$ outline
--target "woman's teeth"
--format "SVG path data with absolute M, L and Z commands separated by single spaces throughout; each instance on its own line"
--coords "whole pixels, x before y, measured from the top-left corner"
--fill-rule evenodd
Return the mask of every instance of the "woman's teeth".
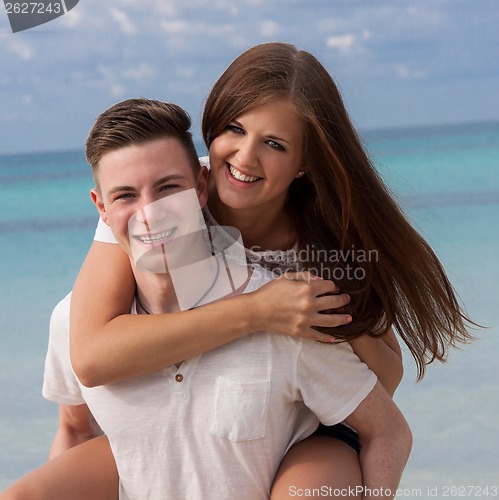
M 234 167 L 230 165 L 229 164 L 229 169 L 232 176 L 236 179 L 243 182 L 251 183 L 261 179 L 260 177 L 252 176 L 245 175 L 240 172 Z

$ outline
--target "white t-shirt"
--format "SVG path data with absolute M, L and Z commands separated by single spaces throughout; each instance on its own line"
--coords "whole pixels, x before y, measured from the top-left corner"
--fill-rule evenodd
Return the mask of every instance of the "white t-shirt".
M 326 345 L 310 341 L 261 332 L 252 334 L 173 366 L 144 377 L 100 387 L 86 388 L 80 384 L 71 367 L 69 352 L 69 321 L 70 299 L 70 294 L 55 307 L 51 318 L 49 346 L 46 362 L 43 395 L 48 399 L 60 404 L 74 405 L 87 403 L 98 423 L 109 438 L 120 476 L 120 498 L 132 500 L 170 500 L 207 498 L 249 500 L 268 500 L 272 482 L 283 456 L 292 444 L 307 437 L 316 429 L 319 420 L 328 426 L 340 422 L 354 411 L 376 384 L 376 376 L 355 355 L 348 343 Z M 245 292 L 254 290 L 269 280 L 268 274 L 255 272 Z

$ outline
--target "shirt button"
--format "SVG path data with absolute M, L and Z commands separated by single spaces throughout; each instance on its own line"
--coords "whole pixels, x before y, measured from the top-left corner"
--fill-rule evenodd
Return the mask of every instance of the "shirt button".
M 178 373 L 175 377 L 175 380 L 178 382 L 182 382 L 184 378 L 183 375 L 179 374 Z

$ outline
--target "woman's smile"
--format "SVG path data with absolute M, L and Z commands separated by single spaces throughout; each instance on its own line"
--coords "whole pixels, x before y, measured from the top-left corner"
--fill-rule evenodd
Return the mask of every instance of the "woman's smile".
M 262 177 L 248 175 L 243 173 L 233 166 L 227 163 L 227 167 L 232 177 L 241 182 L 248 183 L 252 183 L 262 179 Z

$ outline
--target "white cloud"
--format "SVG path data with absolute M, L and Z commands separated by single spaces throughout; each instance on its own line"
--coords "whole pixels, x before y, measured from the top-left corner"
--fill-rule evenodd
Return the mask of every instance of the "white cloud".
M 160 26 L 165 32 L 172 34 L 186 34 L 190 32 L 190 25 L 186 21 L 180 20 L 173 21 L 161 21 Z
M 137 29 L 135 25 L 131 22 L 127 15 L 123 10 L 115 9 L 111 9 L 111 14 L 114 20 L 118 23 L 120 27 L 122 32 L 128 35 L 133 35 L 137 33 Z
M 111 97 L 116 98 L 120 98 L 126 94 L 126 89 L 121 83 L 117 81 L 116 75 L 114 70 L 108 67 L 101 65 L 99 65 L 97 69 L 99 74 L 101 75 L 101 79 L 98 81 L 98 85 L 103 88 L 108 92 Z
M 183 79 L 190 79 L 194 77 L 196 73 L 196 69 L 194 67 L 190 66 L 178 66 L 176 69 L 175 74 L 179 77 Z
M 28 61 L 34 58 L 35 52 L 32 46 L 24 41 L 23 39 L 10 37 L 8 40 L 8 49 L 13 53 L 20 57 L 23 61 Z
M 13 123 L 18 122 L 20 118 L 18 114 L 12 113 L 6 113 L 4 112 L 0 114 L 0 123 L 5 123 L 9 124 Z
M 261 36 L 266 38 L 270 38 L 274 37 L 279 34 L 280 30 L 280 27 L 278 23 L 271 21 L 263 21 L 260 25 L 260 32 Z
M 332 31 L 337 31 L 339 27 L 340 23 L 338 19 L 336 18 L 324 17 L 326 18 L 321 19 L 317 24 L 318 29 L 325 32 Z
M 398 64 L 394 66 L 395 73 L 401 78 L 408 80 L 413 80 L 422 79 L 426 77 L 428 73 L 427 69 L 415 68 L 410 68 L 408 64 Z
M 220 23 L 220 24 L 201 21 L 188 21 L 181 19 L 170 21 L 161 20 L 160 25 L 161 29 L 169 34 L 176 35 L 183 35 L 188 36 L 190 40 L 203 41 L 207 36 L 214 37 L 224 37 L 231 34 L 237 33 L 238 24 L 228 23 Z
M 346 35 L 335 36 L 331 36 L 327 38 L 326 43 L 327 47 L 337 49 L 343 52 L 348 53 L 352 48 L 356 40 L 355 35 L 351 34 L 344 34 Z
M 81 24 L 83 17 L 82 12 L 80 9 L 76 8 L 77 9 L 73 9 L 64 15 L 61 20 L 62 24 L 69 28 L 73 28 Z
M 115 98 L 119 98 L 123 97 L 127 93 L 125 87 L 121 85 L 117 84 L 113 84 L 110 88 L 110 95 Z
M 156 0 L 153 4 L 155 11 L 160 15 L 172 17 L 177 14 L 176 7 L 174 1 L 162 0 Z
M 157 70 L 152 66 L 146 62 L 142 62 L 138 65 L 127 69 L 122 72 L 122 76 L 127 79 L 137 81 L 145 81 L 153 79 L 157 74 Z

